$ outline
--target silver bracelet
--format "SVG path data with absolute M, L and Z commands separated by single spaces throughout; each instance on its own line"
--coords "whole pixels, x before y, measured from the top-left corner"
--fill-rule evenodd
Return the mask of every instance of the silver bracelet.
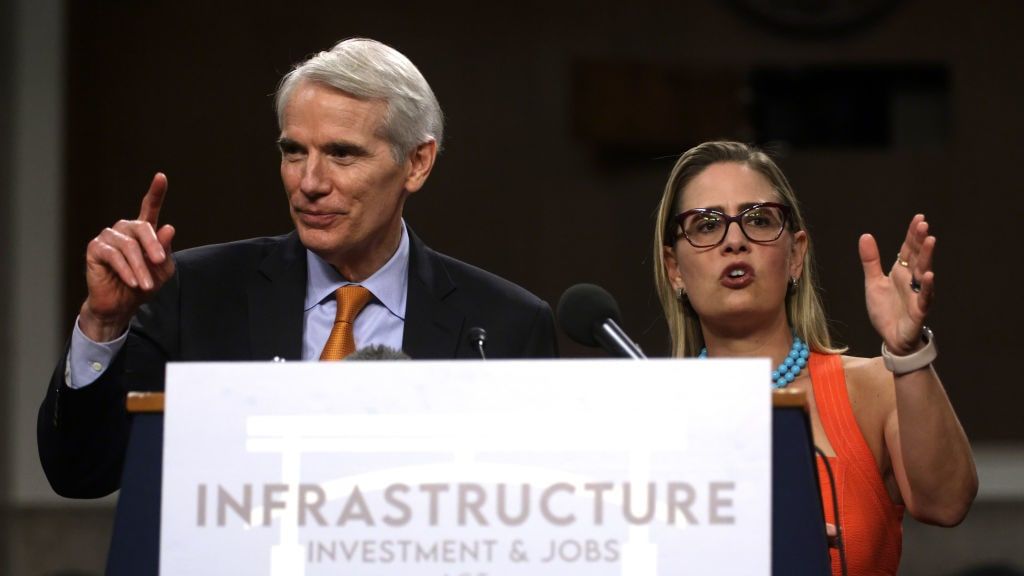
M 883 342 L 881 348 L 881 354 L 886 368 L 897 376 L 909 373 L 929 366 L 937 357 L 937 350 L 933 333 L 928 327 L 922 327 L 921 338 L 926 346 L 906 356 L 897 356 L 890 353 Z

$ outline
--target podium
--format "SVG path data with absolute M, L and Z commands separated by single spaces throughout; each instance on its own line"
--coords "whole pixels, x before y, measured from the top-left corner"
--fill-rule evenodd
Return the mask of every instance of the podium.
M 814 454 L 804 391 L 782 390 L 773 392 L 772 445 L 772 574 L 831 575 L 831 570 Z M 163 425 L 164 394 L 160 393 L 130 393 L 127 400 L 129 412 L 133 414 L 131 436 L 128 444 L 107 567 L 107 575 L 147 576 L 159 574 Z M 740 541 L 736 550 L 743 550 Z
M 773 392 L 772 447 L 772 572 L 777 575 L 790 574 L 831 575 L 831 561 L 828 551 L 812 436 L 806 406 L 805 392 L 784 389 Z

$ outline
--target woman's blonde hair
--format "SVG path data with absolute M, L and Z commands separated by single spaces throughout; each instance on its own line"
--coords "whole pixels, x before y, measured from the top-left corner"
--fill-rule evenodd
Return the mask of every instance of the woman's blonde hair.
M 672 340 L 672 357 L 695 357 L 705 344 L 699 318 L 686 297 L 680 298 L 669 280 L 665 267 L 663 250 L 674 235 L 669 229 L 670 221 L 680 210 L 682 192 L 695 177 L 712 164 L 727 162 L 742 164 L 762 174 L 769 182 L 783 203 L 790 207 L 789 229 L 794 232 L 800 230 L 807 231 L 796 197 L 787 179 L 772 159 L 759 149 L 742 143 L 725 141 L 714 141 L 703 143 L 685 152 L 675 164 L 664 190 L 657 214 L 654 245 L 654 268 L 656 288 L 668 323 Z M 813 245 L 808 235 L 801 277 L 795 289 L 788 290 L 786 305 L 788 322 L 795 332 L 814 352 L 840 353 L 846 349 L 833 348 L 818 290 L 813 257 Z

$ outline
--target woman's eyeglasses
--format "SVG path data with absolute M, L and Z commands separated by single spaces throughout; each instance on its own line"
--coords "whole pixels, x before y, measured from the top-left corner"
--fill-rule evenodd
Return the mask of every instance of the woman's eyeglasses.
M 790 207 L 777 203 L 767 202 L 750 206 L 733 217 L 718 210 L 703 208 L 691 209 L 677 215 L 669 221 L 665 236 L 666 246 L 673 246 L 681 235 L 695 248 L 705 248 L 717 246 L 725 239 L 730 224 L 736 222 L 747 239 L 756 243 L 768 243 L 777 240 L 785 229 L 790 213 Z

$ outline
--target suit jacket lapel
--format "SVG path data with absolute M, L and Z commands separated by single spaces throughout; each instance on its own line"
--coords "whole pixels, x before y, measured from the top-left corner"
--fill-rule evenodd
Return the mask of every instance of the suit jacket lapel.
M 410 256 L 406 314 L 403 342 L 403 350 L 412 357 L 418 359 L 442 359 L 455 358 L 465 318 L 462 312 L 446 304 L 443 300 L 457 288 L 437 255 L 427 247 L 407 228 L 410 239 Z
M 299 241 L 297 233 L 291 232 L 271 249 L 253 276 L 248 288 L 250 339 L 253 360 L 270 360 L 276 356 L 290 360 L 301 360 L 303 336 L 303 314 L 306 286 L 306 264 L 305 249 Z

